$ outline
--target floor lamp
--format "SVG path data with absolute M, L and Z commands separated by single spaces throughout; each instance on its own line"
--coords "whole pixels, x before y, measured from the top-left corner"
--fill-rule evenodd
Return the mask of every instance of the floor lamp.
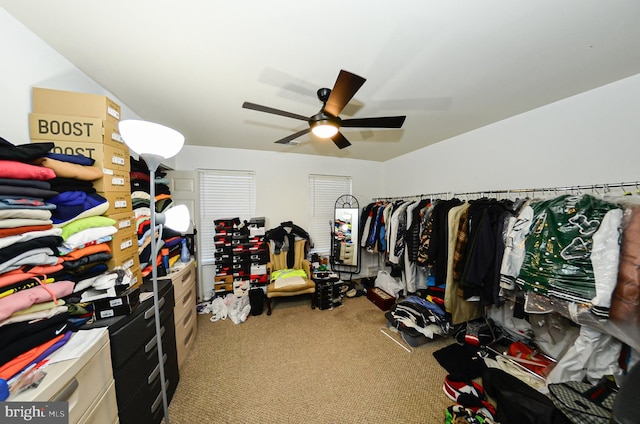
M 179 232 L 185 232 L 188 228 L 190 221 L 189 213 L 186 205 L 180 205 L 170 208 L 164 213 L 157 213 L 155 206 L 155 172 L 162 161 L 174 156 L 181 150 L 184 143 L 184 136 L 175 130 L 159 124 L 138 120 L 124 120 L 119 123 L 120 135 L 131 150 L 139 155 L 147 165 L 150 175 L 150 215 L 151 241 L 151 255 L 154 313 L 158 357 L 164 413 L 164 424 L 169 424 L 167 389 L 165 378 L 161 332 L 157 271 L 157 256 L 158 252 L 155 233 L 156 225 L 160 225 L 159 238 L 162 238 L 162 226 L 164 225 Z

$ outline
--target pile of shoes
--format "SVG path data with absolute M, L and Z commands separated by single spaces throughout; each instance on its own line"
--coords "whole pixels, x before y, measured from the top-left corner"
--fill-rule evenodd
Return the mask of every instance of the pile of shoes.
M 353 298 L 362 296 L 366 294 L 366 290 L 362 284 L 363 283 L 357 282 L 351 282 L 348 286 L 348 288 L 346 292 L 346 296 L 349 298 Z
M 489 402 L 482 386 L 475 381 L 466 379 L 465 377 L 450 374 L 446 376 L 443 386 L 444 393 L 452 400 L 457 403 L 447 408 L 445 412 L 445 423 L 493 424 L 496 411 L 495 407 Z

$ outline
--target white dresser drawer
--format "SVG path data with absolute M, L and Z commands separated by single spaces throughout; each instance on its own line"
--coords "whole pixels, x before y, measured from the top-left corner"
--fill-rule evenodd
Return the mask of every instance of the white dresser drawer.
M 165 278 L 170 278 L 174 287 L 174 297 L 177 303 L 178 299 L 188 290 L 193 286 L 195 286 L 196 276 L 195 264 L 193 260 L 191 260 L 181 269 L 177 271 L 168 274 Z
M 178 318 L 175 323 L 176 345 L 177 350 L 178 368 L 180 369 L 191 351 L 196 339 L 197 333 L 197 314 L 195 308 L 187 310 L 184 315 Z
M 195 284 L 190 290 L 184 292 L 181 298 L 176 298 L 175 302 L 174 311 L 174 317 L 176 317 L 176 328 L 177 326 L 177 320 L 181 317 L 185 315 L 188 310 L 195 310 L 196 306 L 196 289 Z
M 112 423 L 118 421 L 118 409 L 115 388 L 115 384 L 113 380 L 107 389 L 92 408 L 84 414 L 84 416 L 80 419 L 79 424 L 93 424 Z
M 69 403 L 69 424 L 79 423 L 85 414 L 99 403 L 101 398 L 113 383 L 113 374 L 111 362 L 111 352 L 108 331 L 104 329 L 93 330 L 101 333 L 98 339 L 84 350 L 82 355 L 78 358 L 51 364 L 45 368 L 46 376 L 37 388 L 25 391 L 15 396 L 11 396 L 7 401 L 17 401 L 21 402 L 34 401 L 63 401 Z M 75 333 L 72 337 L 76 337 Z
M 69 403 L 69 419 L 70 423 L 77 423 L 84 414 L 100 396 L 113 381 L 110 346 L 107 344 L 74 376 L 71 379 L 53 398 L 54 401 L 65 401 Z

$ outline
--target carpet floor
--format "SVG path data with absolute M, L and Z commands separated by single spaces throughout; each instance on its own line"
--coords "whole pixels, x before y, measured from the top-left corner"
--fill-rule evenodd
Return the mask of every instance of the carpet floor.
M 344 305 L 330 310 L 311 310 L 309 297 L 274 299 L 272 315 L 251 316 L 243 323 L 236 325 L 229 319 L 211 323 L 209 314 L 198 315 L 198 330 L 195 344 L 180 372 L 180 381 L 169 408 L 169 421 L 173 423 L 241 423 L 245 424 L 284 423 L 443 423 L 445 408 L 454 403 L 443 394 L 442 385 L 446 372 L 433 357 L 432 352 L 452 343 L 451 339 L 439 338 L 419 347 L 411 348 L 396 334 L 387 329 L 384 313 L 364 297 L 345 299 Z

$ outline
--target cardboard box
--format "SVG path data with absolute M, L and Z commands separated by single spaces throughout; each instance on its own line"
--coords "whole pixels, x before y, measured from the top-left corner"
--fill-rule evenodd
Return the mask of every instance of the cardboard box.
M 102 143 L 103 139 L 103 121 L 99 118 L 86 117 L 80 116 L 58 115 L 31 113 L 29 116 L 29 134 L 31 139 L 50 141 L 57 140 L 65 140 L 83 142 Z
M 57 90 L 34 87 L 32 91 L 32 112 L 46 114 L 94 117 L 117 124 L 121 116 L 121 107 L 117 103 L 106 96 L 93 94 Z
M 115 297 L 111 297 L 97 300 L 94 301 L 94 310 L 101 309 L 107 309 L 116 307 L 124 305 L 135 305 L 139 304 L 139 300 L 140 290 L 139 288 L 128 287 L 126 290 L 119 294 Z
M 33 142 L 39 142 L 48 141 L 52 142 L 59 141 L 101 144 L 125 151 L 128 156 L 129 149 L 120 136 L 118 126 L 108 121 L 104 121 L 99 118 L 86 117 L 82 116 L 58 115 L 31 113 L 29 116 L 29 129 L 30 137 Z
M 103 138 L 102 143 L 113 147 L 122 149 L 129 153 L 129 148 L 122 138 L 119 131 L 118 125 L 112 122 L 108 121 L 103 121 Z
M 119 146 L 115 147 L 111 145 L 105 144 L 67 140 L 49 140 L 55 144 L 51 151 L 53 153 L 72 155 L 82 155 L 94 160 L 94 166 L 98 167 L 106 173 L 114 172 L 125 173 L 130 173 L 130 159 L 129 149 L 124 149 Z M 33 140 L 31 141 L 38 142 L 43 140 Z
M 379 288 L 375 287 L 367 290 L 367 298 L 382 310 L 385 311 L 389 310 L 394 304 L 396 300 L 394 296 L 387 293 Z
M 233 283 L 214 283 L 214 290 L 216 293 L 220 293 L 233 292 Z
M 94 309 L 94 314 L 97 320 L 111 318 L 116 316 L 129 315 L 133 312 L 138 305 L 122 305 L 117 307 L 102 309 Z
M 114 233 L 112 241 L 108 242 L 108 244 L 111 249 L 112 259 L 116 259 L 122 257 L 128 257 L 134 254 L 138 254 L 138 241 L 137 234 L 131 229 L 124 229 Z
M 93 186 L 98 193 L 115 192 L 122 192 L 131 197 L 131 191 L 130 172 L 126 171 L 114 171 L 116 170 L 103 169 L 104 174 L 102 178 L 93 181 Z
M 138 266 L 131 269 L 130 269 L 132 273 L 131 282 L 131 287 L 137 287 L 141 286 L 143 282 L 143 278 L 141 272 L 140 266 Z
M 114 219 L 116 222 L 115 226 L 119 231 L 124 230 L 129 230 L 135 234 L 137 230 L 136 227 L 135 214 L 132 212 L 126 212 L 109 216 L 109 218 Z
M 135 270 L 136 266 L 140 270 L 140 265 L 139 256 L 136 248 L 136 252 L 132 254 L 119 256 L 120 257 L 114 257 L 108 261 L 106 264 L 109 270 L 113 269 L 117 267 L 121 267 L 127 269 Z
M 140 296 L 140 291 L 139 287 L 129 287 L 128 289 L 115 297 L 97 300 L 93 302 L 94 308 L 94 313 L 97 320 L 109 318 L 124 315 L 128 315 L 132 313 L 140 303 L 139 294 Z
M 220 283 L 231 284 L 233 281 L 233 276 L 231 275 L 216 275 L 214 278 L 215 283 Z
M 104 215 L 110 217 L 119 214 L 132 212 L 132 203 L 131 196 L 130 192 L 99 192 L 98 194 L 103 197 L 106 198 L 109 203 L 109 207 Z

